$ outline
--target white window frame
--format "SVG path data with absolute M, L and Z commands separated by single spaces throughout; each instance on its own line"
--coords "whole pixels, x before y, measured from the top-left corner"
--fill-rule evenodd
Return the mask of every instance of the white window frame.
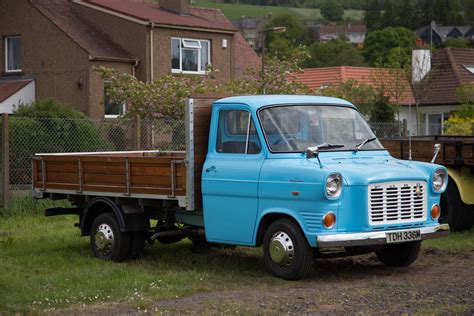
M 179 69 L 175 69 L 171 67 L 171 73 L 178 74 L 195 74 L 204 75 L 209 74 L 207 70 L 202 70 L 202 42 L 206 42 L 208 45 L 208 64 L 211 65 L 211 41 L 207 40 L 188 38 L 175 37 L 171 37 L 171 55 L 172 57 L 173 40 L 180 40 L 179 57 Z M 196 50 L 198 54 L 198 71 L 186 71 L 182 70 L 182 52 L 183 48 L 186 49 Z M 200 44 L 198 45 L 192 45 L 192 42 Z
M 106 97 L 105 93 L 106 85 L 107 85 L 111 83 L 110 81 L 104 81 L 104 103 L 103 101 L 104 109 L 104 118 L 109 119 L 114 119 L 122 117 L 126 112 L 126 104 L 124 103 L 122 103 L 122 114 L 117 114 L 119 115 L 113 114 L 106 114 L 105 111 L 106 103 L 105 105 Z
M 474 65 L 470 64 L 468 65 L 462 65 L 464 66 L 466 70 L 470 72 L 470 74 L 474 74 Z
M 5 73 L 20 73 L 23 71 L 22 68 L 23 65 L 20 65 L 22 69 L 8 69 L 8 40 L 11 39 L 19 38 L 21 41 L 22 37 L 18 35 L 16 36 L 6 36 L 4 39 L 4 49 L 5 59 L 4 57 L 5 65 Z

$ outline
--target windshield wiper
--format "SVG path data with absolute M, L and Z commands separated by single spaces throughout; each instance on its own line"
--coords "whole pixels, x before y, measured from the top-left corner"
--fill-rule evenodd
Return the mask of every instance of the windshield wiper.
M 372 138 L 368 138 L 363 141 L 355 146 L 354 153 L 355 153 L 361 149 L 364 145 L 377 139 L 376 137 Z
M 313 158 L 317 158 L 318 162 L 319 162 L 320 168 L 324 168 L 319 157 L 319 155 L 320 149 L 339 148 L 345 147 L 345 145 L 341 144 L 340 144 L 323 143 L 313 147 L 309 147 L 302 153 L 305 154 L 308 159 Z
M 313 151 L 323 149 L 340 148 L 345 147 L 345 145 L 341 144 L 340 144 L 323 143 L 313 147 L 308 147 L 305 151 L 309 150 Z

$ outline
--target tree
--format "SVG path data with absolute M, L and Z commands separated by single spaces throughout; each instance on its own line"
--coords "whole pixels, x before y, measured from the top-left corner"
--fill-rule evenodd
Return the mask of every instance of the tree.
M 307 68 L 312 67 L 346 66 L 361 66 L 365 65 L 364 59 L 360 51 L 351 44 L 339 38 L 325 43 L 315 43 L 309 47 L 310 58 L 302 64 Z
M 382 25 L 382 13 L 380 5 L 378 0 L 368 0 L 365 9 L 364 21 L 366 25 L 369 32 L 379 29 Z
M 217 82 L 212 79 L 212 70 L 207 80 L 199 76 L 187 75 L 164 75 L 151 82 L 141 82 L 131 75 L 120 73 L 115 70 L 102 67 L 96 69 L 101 75 L 104 80 L 111 82 L 108 91 L 111 101 L 127 105 L 127 116 L 137 117 L 158 118 L 162 117 L 180 120 L 184 118 L 185 101 L 190 95 L 207 93 L 212 94 L 221 93 L 230 94 L 260 94 L 263 86 L 268 94 L 306 94 L 310 92 L 307 86 L 297 81 L 293 74 L 301 70 L 298 65 L 301 59 L 307 58 L 305 51 L 296 49 L 288 59 L 279 59 L 274 56 L 267 56 L 266 60 L 265 75 L 261 77 L 261 69 L 251 68 L 246 71 L 243 76 L 226 83 Z
M 101 67 L 96 69 L 106 81 L 112 82 L 107 91 L 110 99 L 114 102 L 127 105 L 127 116 L 138 116 L 152 118 L 163 117 L 179 119 L 184 117 L 184 107 L 186 98 L 190 95 L 203 93 L 208 90 L 209 80 L 202 80 L 199 76 L 187 75 L 164 75 L 151 82 L 144 82 L 140 81 L 131 75 L 120 73 L 112 69 Z
M 261 76 L 260 69 L 248 69 L 242 78 L 231 80 L 229 83 L 220 85 L 216 91 L 221 93 L 242 94 L 260 94 L 263 86 L 267 94 L 308 94 L 311 92 L 307 86 L 296 80 L 294 74 L 303 70 L 299 66 L 301 60 L 308 58 L 304 50 L 295 50 L 289 58 L 280 59 L 274 56 L 270 56 L 266 60 L 265 75 Z
M 333 21 L 341 21 L 343 18 L 344 13 L 344 9 L 340 1 L 338 0 L 326 0 L 321 4 L 320 11 L 321 9 L 321 14 L 326 20 Z
M 265 32 L 265 36 L 266 46 L 270 55 L 277 56 L 280 58 L 287 58 L 291 55 L 293 50 L 303 44 L 306 36 L 304 26 L 297 16 L 289 13 L 290 14 L 284 14 L 274 17 L 264 28 L 285 27 L 286 31 L 282 33 Z
M 464 38 L 451 38 L 444 42 L 444 46 L 446 47 L 457 48 L 473 48 L 473 46 L 474 46 L 472 42 Z
M 374 91 L 372 86 L 353 80 L 348 80 L 337 86 L 332 86 L 316 91 L 316 94 L 341 98 L 347 100 L 356 105 L 361 113 L 368 117 L 372 108 L 374 97 Z
M 370 112 L 370 121 L 380 123 L 391 123 L 395 122 L 395 110 L 391 104 L 389 103 L 389 99 L 386 95 L 383 86 L 378 92 L 375 97 L 375 101 L 373 106 Z
M 388 58 L 392 49 L 398 48 L 409 60 L 412 48 L 415 48 L 415 42 L 416 38 L 413 32 L 403 27 L 388 27 L 381 30 L 374 31 L 368 34 L 365 40 L 363 53 L 367 62 L 371 65 L 377 65 L 390 63 L 389 62 Z

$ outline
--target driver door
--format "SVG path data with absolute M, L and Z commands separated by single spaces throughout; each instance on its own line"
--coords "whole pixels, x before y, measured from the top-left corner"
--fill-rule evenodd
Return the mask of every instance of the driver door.
M 204 214 L 204 221 L 207 240 L 216 242 L 247 245 L 252 244 L 254 229 L 258 207 L 258 186 L 260 171 L 264 160 L 260 140 L 255 129 L 255 125 L 250 112 L 246 110 L 232 110 L 220 109 L 219 118 L 216 131 L 216 135 L 210 143 L 209 150 L 203 169 L 202 180 L 202 187 Z

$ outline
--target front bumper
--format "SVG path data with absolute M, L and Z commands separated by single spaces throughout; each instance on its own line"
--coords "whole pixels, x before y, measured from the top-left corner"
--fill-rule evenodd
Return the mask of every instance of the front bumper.
M 386 232 L 401 232 L 413 230 L 414 228 L 410 229 L 377 231 L 374 232 L 354 233 L 346 233 L 326 235 L 321 235 L 317 237 L 317 247 L 321 248 L 336 247 L 361 246 L 366 246 L 386 244 L 387 242 Z M 438 224 L 438 225 L 419 228 L 421 236 L 421 240 L 447 236 L 449 232 L 449 224 Z

